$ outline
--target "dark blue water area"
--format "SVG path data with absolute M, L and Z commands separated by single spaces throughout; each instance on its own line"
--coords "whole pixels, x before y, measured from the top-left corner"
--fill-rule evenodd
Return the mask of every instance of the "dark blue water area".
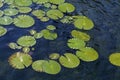
M 26 29 L 22 29 L 18 28 L 13 25 L 5 26 L 6 27 L 8 31 L 6 35 L 2 37 L 0 37 L 0 80 L 120 80 L 120 67 L 113 66 L 108 60 L 109 55 L 114 52 L 120 52 L 120 0 L 67 0 L 65 1 L 71 3 L 76 7 L 76 11 L 72 14 L 77 15 L 84 15 L 88 17 L 94 21 L 95 26 L 92 30 L 88 31 L 86 31 L 91 37 L 91 39 L 89 43 L 88 41 L 88 46 L 90 46 L 94 48 L 98 51 L 99 55 L 99 59 L 95 61 L 90 63 L 81 61 L 81 63 L 78 68 L 70 69 L 62 67 L 62 69 L 60 73 L 56 75 L 51 75 L 44 73 L 39 73 L 32 70 L 31 66 L 23 70 L 17 70 L 13 68 L 8 64 L 8 57 L 19 50 L 13 50 L 8 47 L 9 42 L 16 42 L 17 39 L 21 36 L 26 35 L 30 35 L 28 30 L 34 29 L 38 31 L 45 29 L 47 25 L 54 25 L 56 26 L 56 30 L 54 31 L 58 33 L 58 38 L 55 40 L 50 41 L 42 38 L 37 40 L 37 44 L 35 45 L 35 49 L 32 53 L 33 60 L 44 59 L 48 59 L 48 55 L 51 53 L 56 52 L 62 54 L 66 52 L 70 52 L 74 53 L 75 51 L 68 48 L 66 44 L 67 40 L 72 37 L 70 35 L 71 30 L 75 29 L 73 25 L 71 24 L 63 24 L 58 21 L 55 21 L 51 20 L 47 22 L 44 23 L 39 21 L 38 19 L 34 17 L 34 18 L 36 22 L 34 26 L 30 28 Z M 34 5 L 30 7 L 37 7 L 34 9 L 36 9 L 40 8 L 35 5 Z

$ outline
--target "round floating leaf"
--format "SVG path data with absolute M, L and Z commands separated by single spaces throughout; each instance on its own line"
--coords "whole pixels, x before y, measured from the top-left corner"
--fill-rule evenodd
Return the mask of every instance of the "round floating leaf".
M 110 63 L 116 66 L 120 66 L 120 53 L 112 53 L 111 55 L 110 53 L 109 59 Z
M 4 17 L 0 17 L 0 24 L 3 25 L 10 25 L 13 21 L 13 19 L 12 18 L 7 16 L 2 16 Z
M 51 4 L 50 3 L 46 3 L 45 2 L 44 7 L 49 8 L 51 7 Z
M 7 33 L 7 29 L 1 26 L 0 27 L 0 37 L 6 34 Z
M 84 16 L 81 17 L 75 20 L 74 24 L 76 28 L 80 29 L 89 30 L 93 28 L 94 27 L 94 23 L 92 22 L 93 21 L 88 18 Z
M 20 13 L 28 13 L 33 10 L 29 7 L 18 7 Z
M 1 1 L 0 2 L 0 9 L 2 7 L 4 3 Z
M 32 65 L 33 70 L 34 70 L 38 72 L 43 72 L 44 70 L 43 69 L 43 65 L 48 62 L 45 60 L 36 60 L 38 61 L 34 61 Z
M 62 3 L 64 4 L 60 4 L 58 7 L 59 10 L 63 12 L 72 12 L 76 9 L 75 8 L 72 4 L 68 3 Z
M 57 59 L 61 56 L 57 53 L 53 53 L 49 55 L 49 58 L 52 59 Z
M 74 30 L 73 29 L 71 33 L 72 37 L 81 39 L 85 41 L 89 41 L 90 40 L 90 36 L 86 33 L 80 31 Z
M 23 28 L 27 28 L 33 26 L 35 22 L 33 18 L 27 15 L 20 15 L 16 18 L 14 18 L 14 23 L 16 27 Z
M 16 43 L 12 42 L 11 43 L 10 42 L 8 46 L 12 49 L 16 49 L 18 45 Z
M 30 48 L 29 47 L 25 47 L 21 50 L 25 53 L 29 53 L 30 52 Z
M 79 50 L 81 51 L 77 51 L 76 54 L 80 59 L 87 62 L 94 61 L 97 59 L 98 59 L 99 56 L 96 50 L 90 47 L 86 47 L 81 49 Z
M 32 4 L 32 0 L 14 0 L 15 4 L 19 6 L 30 6 Z
M 31 30 L 29 31 L 31 35 L 33 35 L 37 33 L 37 31 L 35 30 Z
M 49 0 L 50 3 L 56 4 L 60 4 L 65 2 L 65 0 Z
M 32 1 L 38 4 L 43 4 L 49 2 L 49 0 L 34 0 Z
M 49 30 L 55 30 L 56 28 L 56 27 L 52 25 L 48 25 L 47 28 Z
M 42 10 L 35 10 L 31 13 L 35 16 L 41 18 L 44 16 L 45 16 L 45 12 Z
M 49 17 L 43 17 L 41 18 L 37 17 L 43 22 L 49 21 Z
M 36 41 L 34 37 L 30 36 L 24 36 L 20 37 L 17 41 L 17 43 L 21 46 L 30 47 L 35 45 L 36 43 Z
M 80 63 L 80 61 L 77 57 L 77 56 L 71 53 L 65 53 L 63 57 L 62 55 L 59 59 L 59 61 L 61 64 L 62 65 L 67 68 L 73 68 L 77 67 Z
M 69 39 L 67 44 L 68 46 L 69 47 L 73 49 L 79 49 L 85 47 L 86 43 L 82 40 L 77 38 L 71 38 L 73 39 Z
M 18 10 L 16 9 L 5 9 L 4 12 L 5 15 L 9 16 L 13 16 L 18 14 Z
M 44 37 L 42 36 L 44 35 L 40 32 L 39 32 L 35 34 L 34 33 L 34 37 L 37 39 Z
M 63 17 L 64 16 L 62 12 L 58 10 L 50 10 L 47 12 L 47 16 L 52 19 L 56 19 L 55 20 Z
M 14 0 L 4 0 L 4 3 L 11 4 L 15 3 L 14 2 Z
M 52 5 L 51 8 L 52 9 L 57 9 L 57 6 L 56 5 Z
M 57 34 L 49 31 L 50 30 L 45 29 L 41 31 L 43 35 L 44 38 L 49 40 L 53 40 L 57 38 Z
M 0 12 L 0 17 L 2 17 L 4 13 L 1 9 Z
M 26 67 L 30 66 L 32 62 L 32 57 L 28 54 L 26 54 L 21 52 L 17 52 L 13 54 L 9 57 L 9 63 L 13 68 L 18 69 L 24 69 Z

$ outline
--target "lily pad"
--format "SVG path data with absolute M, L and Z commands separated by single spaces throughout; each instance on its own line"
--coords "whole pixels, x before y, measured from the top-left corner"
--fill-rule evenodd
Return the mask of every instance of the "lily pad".
M 42 10 L 35 10 L 31 13 L 35 16 L 41 18 L 44 16 L 45 16 L 45 12 Z
M 5 9 L 4 12 L 5 15 L 9 16 L 13 16 L 18 14 L 18 10 L 16 9 Z
M 0 37 L 5 35 L 7 33 L 7 29 L 1 26 L 0 27 Z
M 19 6 L 30 6 L 32 4 L 32 0 L 14 0 L 15 4 Z
M 9 57 L 9 63 L 13 68 L 18 69 L 24 69 L 26 67 L 30 66 L 32 62 L 32 57 L 28 54 L 26 54 L 21 52 L 17 52 L 13 54 Z
M 4 13 L 1 9 L 0 12 L 0 17 L 2 17 Z
M 83 16 L 79 18 L 74 21 L 74 24 L 76 28 L 80 29 L 89 30 L 93 28 L 94 26 L 94 25 L 93 21 L 88 18 L 84 16 Z
M 33 0 L 33 2 L 35 2 L 37 4 L 43 4 L 49 2 L 49 0 Z
M 34 46 L 36 43 L 36 41 L 34 37 L 30 36 L 24 36 L 20 37 L 17 41 L 17 42 L 20 46 L 29 47 Z
M 15 3 L 14 2 L 14 0 L 4 0 L 4 3 L 11 4 Z
M 77 56 L 71 53 L 65 53 L 63 57 L 62 55 L 59 59 L 60 64 L 67 68 L 73 68 L 77 67 L 80 63 L 80 61 L 77 57 Z
M 16 49 L 18 45 L 16 43 L 12 42 L 11 43 L 10 42 L 8 46 L 12 49 Z
M 16 18 L 14 18 L 14 23 L 16 27 L 23 28 L 28 28 L 34 25 L 35 22 L 33 18 L 28 15 L 20 15 Z
M 76 54 L 81 60 L 88 62 L 97 60 L 99 56 L 96 50 L 90 47 L 86 47 L 81 49 L 79 50 L 81 51 L 77 51 Z
M 23 47 L 22 50 L 24 53 L 29 53 L 30 52 L 30 48 L 28 47 Z
M 47 28 L 49 30 L 55 30 L 56 28 L 56 27 L 52 25 L 48 25 Z
M 85 47 L 86 43 L 82 40 L 77 38 L 71 38 L 73 39 L 69 39 L 67 43 L 68 47 L 69 47 L 73 49 L 79 49 Z
M 49 58 L 52 59 L 57 59 L 61 56 L 57 53 L 53 53 L 49 55 Z
M 4 17 L 0 17 L 0 24 L 3 25 L 10 25 L 13 21 L 13 19 L 12 18 L 7 16 L 2 16 Z
M 116 66 L 120 66 L 120 53 L 112 53 L 111 55 L 110 53 L 109 59 L 110 63 Z
M 85 41 L 89 41 L 90 40 L 90 36 L 86 33 L 80 31 L 74 30 L 73 29 L 71 33 L 72 37 L 81 39 Z
M 58 10 L 50 10 L 47 12 L 47 16 L 52 19 L 56 20 L 63 17 L 64 16 L 62 12 Z
M 65 0 L 49 0 L 50 3 L 55 4 L 61 4 L 65 2 Z
M 42 36 L 44 35 L 40 32 L 36 33 L 35 32 L 34 37 L 37 39 L 44 37 Z
M 19 12 L 22 13 L 28 13 L 32 11 L 33 10 L 29 7 L 18 7 Z
M 75 8 L 72 4 L 68 3 L 62 3 L 64 4 L 60 4 L 58 7 L 59 10 L 65 13 L 67 12 L 70 13 L 68 12 L 72 12 L 76 9 Z
M 0 1 L 0 9 L 2 7 L 4 3 L 2 2 L 4 1 Z

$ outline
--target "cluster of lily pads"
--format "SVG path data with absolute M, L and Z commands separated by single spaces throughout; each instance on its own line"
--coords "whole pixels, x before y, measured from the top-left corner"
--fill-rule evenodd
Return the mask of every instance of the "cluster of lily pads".
M 61 66 L 68 68 L 75 68 L 78 66 L 79 66 L 81 60 L 87 62 L 89 62 L 97 60 L 99 56 L 97 52 L 94 48 L 87 46 L 86 45 L 89 40 L 90 40 L 90 36 L 86 33 L 81 31 L 84 30 L 91 30 L 94 26 L 94 24 L 92 20 L 85 16 L 79 15 L 75 15 L 69 16 L 66 14 L 71 14 L 75 9 L 74 5 L 73 5 L 69 3 L 65 2 L 65 0 L 0 0 L 0 8 L 7 4 L 7 7 L 2 10 L 0 10 L 0 36 L 2 36 L 6 34 L 7 33 L 7 29 L 3 26 L 8 26 L 12 24 L 19 28 L 26 28 L 33 27 L 35 23 L 33 16 L 43 22 L 48 22 L 46 21 L 53 20 L 58 21 L 65 24 L 73 24 L 75 27 L 75 29 L 71 31 L 71 34 L 72 38 L 67 41 L 66 45 L 70 48 L 76 50 L 76 52 L 74 53 L 69 53 L 67 52 L 63 54 L 65 55 L 60 55 L 60 54 L 55 52 L 50 54 L 48 59 L 46 60 L 39 60 L 33 61 L 31 55 L 29 54 L 31 50 L 34 50 L 34 46 L 37 44 L 37 40 L 38 40 L 41 38 L 43 38 L 47 40 L 54 40 L 58 37 L 59 37 L 55 31 L 56 27 L 53 25 L 49 25 L 45 27 L 47 28 L 40 31 L 33 30 L 33 29 L 29 31 L 30 35 L 25 35 L 18 38 L 16 42 L 12 42 L 8 45 L 11 49 L 15 50 L 18 49 L 19 51 L 12 54 L 9 58 L 9 63 L 13 68 L 18 69 L 23 69 L 28 67 L 31 65 L 33 69 L 34 70 L 38 72 L 44 72 L 50 74 L 56 74 L 60 72 L 61 68 Z M 33 4 L 40 6 L 36 9 L 32 9 L 32 4 Z

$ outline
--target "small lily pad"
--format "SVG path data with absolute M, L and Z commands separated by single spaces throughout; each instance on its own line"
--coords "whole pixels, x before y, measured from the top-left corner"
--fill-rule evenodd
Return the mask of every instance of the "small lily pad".
M 80 31 L 74 30 L 73 29 L 71 33 L 72 37 L 81 39 L 85 41 L 89 41 L 90 40 L 90 36 L 86 33 Z
M 94 25 L 93 21 L 88 18 L 84 16 L 81 17 L 75 20 L 74 24 L 76 28 L 80 29 L 89 30 L 93 28 L 94 26 Z
M 37 31 L 35 30 L 31 30 L 29 31 L 31 35 L 33 35 L 37 33 Z
M 4 3 L 11 4 L 15 3 L 14 2 L 14 0 L 5 0 Z
M 97 60 L 99 56 L 96 50 L 90 47 L 86 47 L 81 49 L 79 50 L 81 51 L 77 51 L 76 54 L 81 60 L 88 62 Z
M 69 47 L 73 49 L 79 49 L 85 47 L 86 43 L 82 40 L 77 38 L 71 38 L 73 39 L 69 39 L 67 43 L 68 47 Z
M 45 17 L 45 12 L 42 10 L 34 10 L 32 13 L 34 16 L 42 18 L 44 15 Z
M 64 16 L 62 12 L 58 10 L 50 10 L 47 12 L 47 16 L 52 19 L 56 20 L 63 17 Z
M 64 56 L 60 56 L 59 60 L 60 64 L 67 68 L 73 68 L 77 67 L 80 63 L 80 61 L 77 57 L 77 56 L 71 53 L 65 53 Z
M 28 47 L 23 47 L 22 50 L 24 53 L 29 53 L 30 52 L 30 48 Z
M 29 47 L 34 46 L 36 43 L 36 41 L 34 37 L 30 36 L 24 36 L 20 37 L 17 41 L 17 42 L 20 46 Z
M 68 3 L 62 3 L 64 4 L 60 4 L 58 7 L 59 10 L 66 13 L 66 12 L 70 13 L 68 12 L 72 12 L 76 9 L 75 8 L 72 4 Z
M 55 30 L 56 28 L 56 27 L 52 25 L 48 25 L 47 28 L 49 30 Z
M 7 29 L 1 26 L 0 27 L 0 37 L 5 35 L 7 33 Z
M 4 13 L 1 9 L 0 12 L 0 17 L 2 17 Z
M 120 66 L 120 53 L 112 53 L 111 55 L 110 53 L 109 59 L 110 63 L 116 66 Z
M 22 13 L 28 13 L 32 11 L 33 10 L 29 7 L 18 7 L 19 12 Z
M 5 15 L 9 16 L 13 16 L 18 14 L 18 10 L 16 9 L 5 9 L 4 12 Z
M 32 4 L 32 0 L 14 0 L 15 4 L 19 6 L 30 6 Z
M 34 25 L 35 22 L 33 18 L 28 15 L 20 15 L 16 18 L 14 18 L 14 23 L 16 27 L 23 28 L 28 28 Z
M 9 63 L 13 68 L 18 69 L 24 69 L 26 67 L 30 66 L 32 62 L 32 57 L 28 54 L 26 54 L 21 52 L 17 52 L 13 54 L 9 57 Z
M 57 59 L 61 56 L 57 53 L 53 53 L 49 55 L 49 58 L 52 59 Z
M 43 4 L 49 2 L 49 0 L 33 0 L 33 2 L 35 2 L 37 4 Z
M 49 0 L 50 3 L 55 4 L 61 4 L 65 2 L 65 0 Z
M 44 35 L 40 32 L 36 33 L 35 32 L 34 37 L 37 39 L 44 37 L 42 36 Z
M 12 49 L 16 49 L 18 45 L 16 43 L 12 42 L 11 43 L 10 42 L 8 46 Z
M 7 16 L 2 16 L 4 17 L 0 17 L 0 24 L 3 25 L 10 25 L 13 21 L 13 19 L 11 17 Z

